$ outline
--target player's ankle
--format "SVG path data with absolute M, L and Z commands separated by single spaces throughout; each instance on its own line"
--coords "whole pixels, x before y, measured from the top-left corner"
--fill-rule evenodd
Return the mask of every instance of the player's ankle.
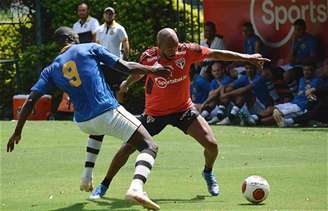
M 204 166 L 203 172 L 206 173 L 211 173 L 212 172 L 212 168 L 211 168 Z
M 111 179 L 110 179 L 106 177 L 105 177 L 101 183 L 102 185 L 108 188 L 111 182 Z

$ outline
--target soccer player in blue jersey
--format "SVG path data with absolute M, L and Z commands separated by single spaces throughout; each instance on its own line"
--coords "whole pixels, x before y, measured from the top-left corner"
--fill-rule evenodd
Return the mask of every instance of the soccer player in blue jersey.
M 85 167 L 80 186 L 81 190 L 92 191 L 92 170 L 103 139 L 103 135 L 110 135 L 121 139 L 140 152 L 136 160 L 136 164 L 134 176 L 131 184 L 126 194 L 126 199 L 137 203 L 149 209 L 158 210 L 159 206 L 147 197 L 143 190 L 143 186 L 147 179 L 154 162 L 158 148 L 149 134 L 138 119 L 124 109 L 117 101 L 105 81 L 103 73 L 100 69 L 101 62 L 113 69 L 126 73 L 133 74 L 143 74 L 150 73 L 165 77 L 170 76 L 170 70 L 160 65 L 150 66 L 146 66 L 136 63 L 123 61 L 98 44 L 93 43 L 85 44 L 78 44 L 78 38 L 71 28 L 65 27 L 60 27 L 55 32 L 56 41 L 62 49 L 59 54 L 49 66 L 43 69 L 39 79 L 31 89 L 31 92 L 21 111 L 19 119 L 14 132 L 10 138 L 7 145 L 7 152 L 13 151 L 15 144 L 19 143 L 24 125 L 28 116 L 31 112 L 35 103 L 44 94 L 49 92 L 52 88 L 57 87 L 68 93 L 74 105 L 75 110 L 74 119 L 79 128 L 84 132 L 90 135 L 87 145 L 87 155 Z

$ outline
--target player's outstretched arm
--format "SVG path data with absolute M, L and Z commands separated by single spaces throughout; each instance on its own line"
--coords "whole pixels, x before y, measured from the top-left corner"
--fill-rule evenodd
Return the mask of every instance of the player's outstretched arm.
M 132 85 L 144 77 L 144 74 L 133 74 L 135 75 L 130 75 L 126 80 L 122 82 L 121 87 L 123 84 L 123 88 L 127 88 L 127 89 Z
M 14 149 L 14 145 L 19 143 L 19 142 L 21 138 L 22 129 L 23 129 L 25 123 L 28 116 L 31 112 L 35 104 L 41 96 L 41 94 L 32 91 L 29 96 L 27 100 L 25 102 L 19 115 L 19 118 L 14 132 L 10 138 L 7 144 L 7 152 L 12 152 Z
M 119 103 L 124 103 L 125 94 L 127 93 L 130 86 L 141 79 L 145 75 L 141 74 L 132 74 L 134 75 L 129 75 L 127 79 L 121 82 L 119 89 L 117 93 L 117 99 Z
M 148 66 L 133 62 L 127 62 L 123 60 L 120 60 L 112 67 L 118 71 L 128 73 L 130 74 L 128 78 L 121 83 L 120 88 L 117 94 L 117 98 L 120 103 L 124 103 L 124 96 L 127 92 L 129 87 L 130 86 L 134 83 L 140 80 L 145 74 L 150 73 L 164 77 L 168 77 L 171 73 L 171 70 L 168 68 L 158 64 L 153 66 Z
M 255 65 L 260 68 L 262 68 L 265 61 L 266 62 L 270 62 L 270 60 L 266 58 L 263 58 L 261 54 L 245 54 L 239 53 L 232 51 L 227 50 L 223 50 L 209 49 L 209 52 L 207 58 L 209 58 L 224 61 L 240 61 L 249 62 Z
M 113 69 L 122 73 L 130 75 L 131 74 L 144 74 L 151 73 L 160 76 L 164 77 L 168 77 L 171 73 L 171 70 L 167 67 L 165 67 L 159 64 L 158 63 L 152 66 L 148 66 L 144 65 L 134 62 L 128 62 L 121 59 L 117 59 L 117 57 L 110 53 L 105 47 L 98 45 L 93 45 L 91 49 L 90 50 L 94 53 L 98 60 L 102 62 Z
M 162 66 L 163 65 L 158 64 L 151 66 L 144 65 L 134 62 L 128 62 L 120 59 L 120 60 L 115 63 L 113 67 L 115 70 L 129 74 L 145 74 L 152 73 L 152 74 L 164 77 L 166 77 L 170 76 L 171 72 L 170 68 Z

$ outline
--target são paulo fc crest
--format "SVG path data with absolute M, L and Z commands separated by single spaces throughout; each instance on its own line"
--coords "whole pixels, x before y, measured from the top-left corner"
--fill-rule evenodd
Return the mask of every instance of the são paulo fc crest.
M 161 77 L 156 77 L 155 79 L 155 83 L 157 87 L 162 88 L 166 88 L 168 84 L 168 82 L 165 78 Z
M 185 65 L 185 59 L 183 58 L 179 58 L 181 59 L 176 60 L 176 65 L 181 69 L 183 69 Z

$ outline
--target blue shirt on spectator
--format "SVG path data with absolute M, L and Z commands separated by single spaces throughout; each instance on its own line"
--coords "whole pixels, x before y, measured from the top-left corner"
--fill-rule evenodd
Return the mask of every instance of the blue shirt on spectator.
M 270 98 L 269 91 L 266 85 L 266 83 L 265 81 L 260 74 L 256 74 L 254 78 L 251 82 L 253 85 L 253 92 L 254 96 L 256 96 L 264 106 L 268 106 L 270 102 Z
M 232 82 L 232 85 L 234 89 L 237 89 L 245 86 L 249 84 L 249 80 L 247 76 L 247 75 L 240 74 L 239 76 L 238 74 L 238 78 Z
M 305 81 L 304 77 L 300 79 L 299 84 L 298 93 L 294 98 L 292 101 L 292 103 L 296 104 L 303 110 L 307 109 L 308 103 L 308 99 L 306 95 L 305 94 L 306 90 L 312 88 L 316 88 L 322 84 L 322 79 L 318 78 L 314 78 L 306 80 Z
M 208 97 L 208 96 L 210 89 L 210 83 L 207 79 L 200 75 L 196 75 L 191 85 L 191 91 L 192 101 L 197 104 L 203 103 Z
M 261 42 L 260 38 L 256 35 L 254 34 L 253 36 L 249 37 L 244 40 L 244 53 L 247 54 L 253 54 L 258 53 L 255 50 L 256 42 L 259 41 Z M 263 55 L 265 54 L 264 49 L 263 43 L 261 47 L 262 48 L 259 53 L 261 53 Z
M 213 79 L 210 83 L 210 90 L 214 90 L 222 86 L 224 86 L 232 82 L 234 80 L 230 79 L 232 78 L 226 75 L 224 75 L 224 77 L 220 80 L 218 81 L 217 79 Z
M 57 87 L 66 92 L 70 97 L 74 105 L 75 112 L 74 115 L 75 121 L 80 122 L 86 121 L 95 117 L 107 111 L 118 107 L 119 105 L 112 92 L 105 81 L 104 75 L 100 68 L 100 62 L 105 63 L 108 67 L 113 67 L 119 58 L 109 52 L 107 49 L 100 45 L 93 43 L 86 44 L 80 44 L 72 45 L 57 57 L 48 67 L 44 68 L 38 80 L 30 90 L 43 94 L 48 93 L 52 88 Z
M 300 38 L 296 39 L 292 46 L 293 50 L 293 54 L 297 60 L 298 59 L 301 60 L 315 55 L 317 47 L 317 43 L 315 37 L 308 33 L 306 33 Z

